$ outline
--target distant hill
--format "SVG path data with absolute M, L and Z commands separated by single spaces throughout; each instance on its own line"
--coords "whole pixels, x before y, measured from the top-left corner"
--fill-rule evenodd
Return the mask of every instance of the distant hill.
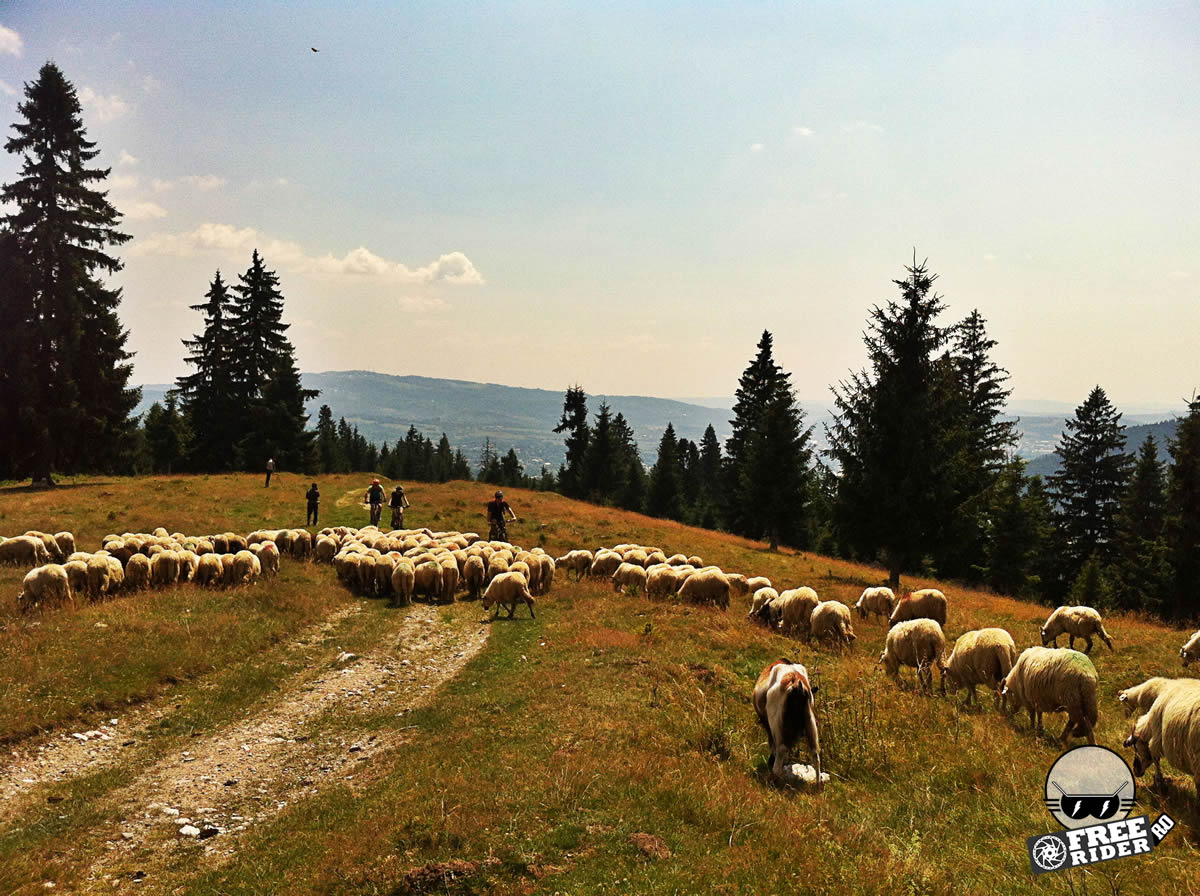
M 1174 438 L 1177 425 L 1177 420 L 1167 420 L 1154 423 L 1126 426 L 1126 452 L 1135 455 L 1147 435 L 1153 435 L 1157 444 L 1157 452 L 1159 461 L 1169 463 L 1168 438 Z M 1025 472 L 1029 475 L 1039 475 L 1045 477 L 1058 471 L 1059 467 L 1058 456 L 1052 452 L 1058 441 L 1057 433 L 1050 445 L 1051 452 L 1030 458 Z M 1062 428 L 1060 420 L 1059 434 Z

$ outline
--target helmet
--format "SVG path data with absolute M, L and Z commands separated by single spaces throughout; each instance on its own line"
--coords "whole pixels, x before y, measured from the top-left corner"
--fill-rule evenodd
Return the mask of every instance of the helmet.
M 503 497 L 503 492 L 499 490 L 496 490 L 494 497 L 499 498 Z
M 372 484 L 380 484 L 380 480 L 376 478 L 377 479 L 373 479 Z

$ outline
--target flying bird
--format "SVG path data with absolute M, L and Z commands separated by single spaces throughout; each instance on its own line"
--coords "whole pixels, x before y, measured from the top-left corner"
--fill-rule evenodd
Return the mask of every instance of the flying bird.
M 319 52 L 319 50 L 318 49 L 314 47 L 310 47 L 311 51 L 315 53 Z

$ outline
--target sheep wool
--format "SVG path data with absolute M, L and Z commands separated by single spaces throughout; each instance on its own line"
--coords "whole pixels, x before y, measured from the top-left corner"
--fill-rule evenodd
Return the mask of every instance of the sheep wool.
M 935 666 L 939 670 L 940 682 L 943 692 L 945 685 L 945 671 L 942 659 L 946 644 L 944 633 L 939 623 L 935 620 L 927 618 L 918 618 L 897 623 L 888 630 L 884 649 L 879 660 L 887 674 L 898 682 L 900 666 L 908 666 L 917 670 L 918 683 L 924 693 L 932 689 L 932 671 Z
M 1155 780 L 1161 788 L 1164 783 L 1160 760 L 1165 759 L 1178 770 L 1193 777 L 1194 784 L 1200 789 L 1200 681 L 1193 679 L 1183 679 L 1165 690 L 1154 701 L 1150 709 L 1137 720 L 1125 746 L 1135 748 L 1134 774 L 1141 776 L 1152 762 L 1155 767 Z
M 1105 629 L 1100 614 L 1095 609 L 1084 606 L 1060 606 L 1051 615 L 1041 630 L 1042 646 L 1057 645 L 1057 638 L 1064 633 L 1069 635 L 1068 647 L 1073 649 L 1074 639 L 1079 638 L 1085 640 L 1086 644 L 1084 652 L 1089 653 L 1093 646 L 1092 635 L 1098 635 L 1112 651 L 1112 641 Z
M 811 587 L 803 586 L 799 588 L 786 590 L 780 594 L 778 599 L 771 602 L 769 609 L 771 627 L 776 628 L 783 634 L 795 637 L 807 637 L 810 631 L 812 610 L 820 603 L 818 595 Z
M 1187 668 L 1190 662 L 1200 662 L 1200 631 L 1197 631 L 1181 648 L 1180 655 L 1183 667 Z
M 889 620 L 889 626 L 893 626 L 900 622 L 921 618 L 933 619 L 944 627 L 947 619 L 947 601 L 945 596 L 940 590 L 929 588 L 910 593 L 899 600 Z
M 527 581 L 519 573 L 507 572 L 496 577 L 488 586 L 483 596 L 482 605 L 484 610 L 495 608 L 494 618 L 498 616 L 500 607 L 505 606 L 509 619 L 514 616 L 518 602 L 523 601 L 528 606 L 531 618 L 535 618 L 534 607 L 535 600 L 528 590 Z
M 866 619 L 875 614 L 879 614 L 886 620 L 890 618 L 895 608 L 896 600 L 895 595 L 891 588 L 885 587 L 869 587 L 863 591 L 855 606 L 861 618 Z
M 943 679 L 954 693 L 964 686 L 968 691 L 968 704 L 974 704 L 976 695 L 976 685 L 983 685 L 994 691 L 994 704 L 999 705 L 999 687 L 1016 661 L 1018 655 L 1014 640 L 1006 630 L 999 628 L 986 628 L 968 632 L 959 637 L 946 661 Z
M 1094 666 L 1086 655 L 1072 649 L 1058 649 L 1042 647 L 1029 647 L 1021 653 L 1002 685 L 1002 701 L 1010 714 L 1023 707 L 1029 712 L 1031 726 L 1041 731 L 1043 713 L 1065 711 L 1069 717 L 1059 741 L 1065 746 L 1072 734 L 1086 737 L 1089 743 L 1095 744 L 1094 729 L 1098 719 L 1098 676 Z

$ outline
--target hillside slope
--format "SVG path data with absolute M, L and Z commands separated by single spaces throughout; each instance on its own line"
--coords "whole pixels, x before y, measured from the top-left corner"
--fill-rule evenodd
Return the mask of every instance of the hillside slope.
M 745 598 L 725 612 L 614 593 L 606 582 L 567 582 L 562 573 L 536 615 L 491 623 L 488 643 L 442 686 L 414 654 L 445 630 L 476 628 L 485 616 L 474 603 L 396 609 L 348 594 L 328 567 L 286 562 L 279 581 L 209 593 L 185 586 L 24 618 L 11 605 L 22 571 L 0 569 L 0 710 L 42 713 L 49 734 L 10 742 L 6 752 L 45 761 L 37 745 L 100 727 L 122 733 L 112 763 L 19 786 L 22 811 L 0 814 L 0 892 L 102 892 L 133 878 L 144 893 L 784 893 L 1026 893 L 1067 881 L 1031 877 L 1023 839 L 1055 827 L 1042 802 L 1046 771 L 1060 752 L 1056 742 L 991 709 L 917 693 L 908 669 L 897 686 L 875 666 L 885 627 L 855 619 L 858 642 L 846 653 L 785 639 L 748 623 Z M 70 528 L 88 549 L 107 531 L 163 526 L 192 533 L 300 523 L 304 482 L 286 474 L 265 490 L 258 475 L 75 481 L 56 493 L 0 488 L 0 532 Z M 808 554 L 771 554 L 759 543 L 543 494 L 513 490 L 513 540 L 552 551 L 636 541 L 696 554 L 727 569 L 769 576 L 779 587 L 810 584 L 824 597 L 852 603 L 883 571 Z M 834 778 L 822 796 L 777 789 L 766 779 L 766 743 L 748 699 L 759 669 L 779 655 L 803 661 L 817 682 L 823 761 Z M 1169 811 L 1181 824 L 1151 857 L 1112 862 L 1072 881 L 1078 892 L 1187 893 L 1200 873 L 1200 823 L 1191 784 L 1168 767 L 1170 790 L 1155 796 L 1139 782 L 1137 813 Z M 1120 750 L 1128 726 L 1117 707 L 1116 690 L 1154 674 L 1177 675 L 1183 633 L 1128 616 L 1107 622 L 1117 650 L 1092 653 L 1102 683 L 1098 742 Z M 951 600 L 949 636 L 987 624 L 1005 626 L 1022 646 L 1034 643 L 1046 609 L 942 583 Z M 412 484 L 411 524 L 440 529 L 477 530 L 486 496 L 472 483 Z M 342 676 L 357 683 L 296 727 L 262 729 L 257 743 L 237 734 L 307 691 L 320 695 Z M 363 477 L 323 477 L 324 523 L 361 525 Z M 148 767 L 156 787 L 187 777 L 187 803 L 154 807 Z M 264 757 L 227 774 L 218 747 L 241 743 Z M 222 819 L 206 841 L 178 835 L 178 817 Z M 357 674 L 358 669 L 409 670 L 393 678 Z M 147 684 L 128 690 L 127 678 L 145 667 Z M 135 726 L 130 700 L 150 723 Z M 74 711 L 62 706 L 72 692 L 81 696 Z

